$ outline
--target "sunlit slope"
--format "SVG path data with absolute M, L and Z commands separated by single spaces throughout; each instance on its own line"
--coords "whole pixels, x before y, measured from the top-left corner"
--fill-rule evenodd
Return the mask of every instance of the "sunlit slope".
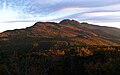
M 38 42 L 44 41 L 56 41 L 54 40 L 58 41 L 69 42 L 70 44 L 85 45 L 98 45 L 113 46 L 111 45 L 116 46 L 120 44 L 120 29 L 110 27 L 100 26 L 90 24 L 86 23 L 81 23 L 77 21 L 73 20 L 66 19 L 66 20 L 61 21 L 60 23 L 48 22 L 38 22 L 33 25 L 33 26 L 23 29 L 19 29 L 6 31 L 0 34 L 0 40 L 3 41 L 8 41 L 13 40 L 11 41 L 17 40 L 21 41 L 21 42 L 25 40 L 30 42 L 30 40 L 34 41 L 36 38 Z

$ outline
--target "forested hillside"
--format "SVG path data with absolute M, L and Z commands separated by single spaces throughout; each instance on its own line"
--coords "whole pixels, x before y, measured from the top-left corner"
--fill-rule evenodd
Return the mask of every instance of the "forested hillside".
M 82 23 L 79 22 L 74 20 L 65 19 L 59 23 L 51 22 L 38 22 L 33 25 L 33 26 L 22 29 L 9 30 L 2 33 L 0 33 L 0 75 L 119 75 L 120 65 L 119 66 L 120 58 L 120 29 L 110 27 L 100 26 L 89 24 L 84 22 Z

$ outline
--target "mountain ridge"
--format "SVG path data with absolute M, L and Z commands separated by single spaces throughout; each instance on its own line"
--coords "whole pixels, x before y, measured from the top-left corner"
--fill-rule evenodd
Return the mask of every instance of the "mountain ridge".
M 74 43 L 79 44 L 83 43 L 87 45 L 104 45 L 108 46 L 111 45 L 116 46 L 120 45 L 120 29 L 109 27 L 99 26 L 91 24 L 89 24 L 85 22 L 81 23 L 75 20 L 65 19 L 58 23 L 52 22 L 36 22 L 33 26 L 25 28 L 26 29 L 19 29 L 6 31 L 2 33 L 0 33 L 0 41 L 2 41 L 6 39 L 8 39 L 5 41 L 17 39 L 21 39 L 21 37 L 24 41 L 26 37 L 27 38 L 40 38 L 38 39 L 45 38 L 55 38 L 53 39 L 59 38 L 64 40 L 65 41 L 64 39 L 69 38 L 69 42 L 76 44 Z

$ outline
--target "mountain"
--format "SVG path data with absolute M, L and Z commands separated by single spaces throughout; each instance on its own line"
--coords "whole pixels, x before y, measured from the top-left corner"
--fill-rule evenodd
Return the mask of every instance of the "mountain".
M 25 44 L 25 43 L 27 44 L 35 42 L 38 42 L 42 44 L 44 42 L 48 43 L 59 42 L 64 43 L 66 42 L 70 44 L 71 45 L 95 45 L 102 46 L 100 45 L 107 46 L 119 46 L 120 44 L 120 29 L 116 28 L 103 26 L 99 26 L 91 24 L 85 23 L 86 22 L 81 23 L 75 20 L 65 19 L 59 23 L 51 22 L 38 22 L 33 25 L 33 26 L 25 28 L 26 29 L 21 29 L 9 30 L 2 33 L 0 33 L 0 45 L 7 44 Z

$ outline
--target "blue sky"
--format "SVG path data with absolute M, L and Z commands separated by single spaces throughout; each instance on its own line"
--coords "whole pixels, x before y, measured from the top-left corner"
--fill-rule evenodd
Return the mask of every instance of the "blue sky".
M 7 30 L 9 30 L 23 28 L 30 26 L 32 26 L 35 22 L 40 21 L 53 21 L 58 22 L 64 19 L 73 19 L 77 20 L 81 22 L 85 21 L 86 22 L 95 24 L 105 26 L 109 26 L 116 27 L 120 28 L 120 0 L 0 0 L 0 32 Z

